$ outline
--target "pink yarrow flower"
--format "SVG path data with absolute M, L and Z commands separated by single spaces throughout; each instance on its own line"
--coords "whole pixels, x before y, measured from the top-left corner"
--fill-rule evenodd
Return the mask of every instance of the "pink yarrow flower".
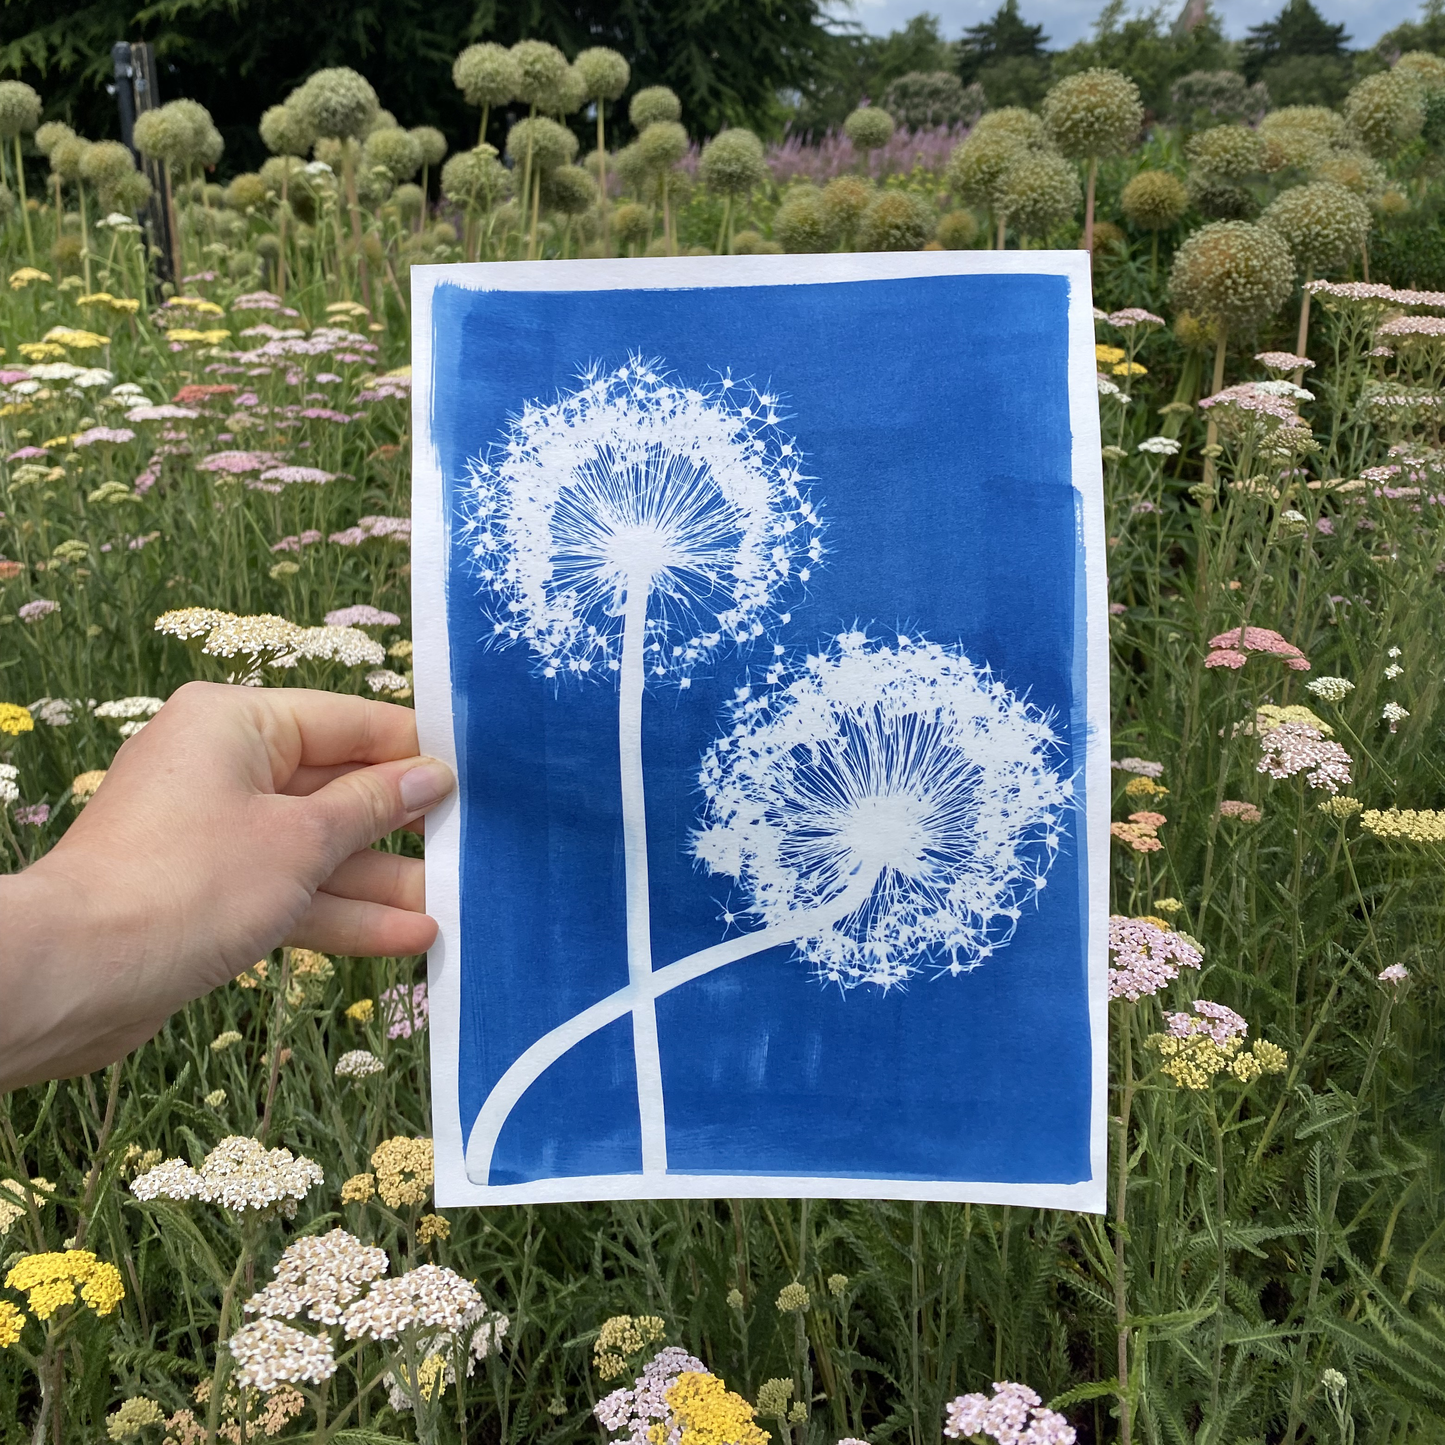
M 1236 407 L 1243 411 L 1270 417 L 1287 424 L 1298 422 L 1298 414 L 1293 399 L 1279 396 L 1253 383 L 1242 383 L 1222 390 L 1200 400 L 1199 407 L 1205 410 L 1221 406 Z
M 993 1398 L 976 1393 L 959 1396 L 946 1406 L 944 1432 L 949 1438 L 988 1436 L 1002 1445 L 1073 1445 L 1077 1434 L 1062 1415 L 1045 1407 L 1036 1392 L 1021 1384 L 1005 1381 L 994 1383 Z
M 1304 772 L 1311 788 L 1328 790 L 1332 795 L 1351 783 L 1352 758 L 1340 745 L 1324 738 L 1319 729 L 1301 722 L 1287 722 L 1271 729 L 1260 738 L 1261 756 L 1256 770 L 1280 780 Z
M 266 469 L 261 474 L 261 481 L 285 484 L 301 483 L 324 484 L 334 480 L 336 475 L 318 468 L 296 465 L 288 465 Z
M 1232 629 L 1209 639 L 1210 654 L 1206 657 L 1204 665 L 1209 668 L 1224 666 L 1233 669 L 1243 667 L 1249 653 L 1267 653 L 1284 658 L 1288 667 L 1293 670 L 1305 671 L 1310 669 L 1310 663 L 1301 650 L 1271 629 L 1252 627 Z
M 1165 325 L 1164 319 L 1140 307 L 1128 307 L 1109 314 L 1106 318 L 1107 324 L 1119 329 L 1128 329 L 1141 325 Z
M 38 827 L 44 825 L 49 819 L 51 810 L 48 804 L 42 803 L 19 806 L 14 811 L 15 822 L 25 825 Z
M 59 603 L 49 599 L 36 599 L 21 606 L 17 609 L 17 614 L 22 622 L 31 623 L 59 610 Z
M 1247 1021 L 1240 1015 L 1226 1006 L 1206 1000 L 1195 1000 L 1193 1004 L 1195 1014 L 1172 1012 L 1165 1015 L 1169 1033 L 1176 1038 L 1186 1038 L 1197 1035 L 1208 1035 L 1216 1044 L 1223 1046 L 1229 1038 L 1236 1036 L 1244 1037 L 1248 1031 Z
M 233 475 L 238 475 L 277 466 L 283 459 L 274 453 L 230 450 L 211 454 L 196 464 L 198 470 Z
M 1204 958 L 1197 946 L 1183 936 L 1145 919 L 1113 915 L 1109 921 L 1109 949 L 1111 956 L 1108 984 L 1110 998 L 1124 997 L 1132 1001 L 1158 992 L 1168 983 L 1178 977 L 1180 968 L 1199 968 Z
M 132 429 L 124 427 L 117 428 L 96 426 L 87 429 L 74 437 L 72 441 L 73 446 L 79 448 L 103 443 L 120 444 L 135 440 L 136 434 Z
M 270 547 L 271 552 L 300 552 L 303 547 L 319 543 L 323 540 L 323 534 L 315 530 L 309 529 L 299 534 L 294 534 L 286 536 Z
M 1402 964 L 1394 963 L 1383 970 L 1376 976 L 1379 982 L 1391 986 L 1404 983 L 1409 978 L 1409 972 Z M 19 809 L 15 815 L 19 818 Z
M 1315 364 L 1311 359 L 1288 352 L 1280 351 L 1266 351 L 1255 355 L 1255 359 L 1271 371 L 1292 372 L 1296 370 L 1312 368 Z
M 406 985 L 399 984 L 382 991 L 380 998 L 381 1021 L 390 1039 L 409 1038 L 415 1031 L 427 1027 L 429 1020 L 429 1003 L 426 982 L 420 982 L 408 989 Z

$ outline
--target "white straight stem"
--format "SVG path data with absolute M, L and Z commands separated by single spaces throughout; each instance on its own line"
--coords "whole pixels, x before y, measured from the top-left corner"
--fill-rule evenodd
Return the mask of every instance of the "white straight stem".
M 629 985 L 639 995 L 632 1009 L 634 1050 L 640 1118 L 643 1174 L 662 1174 L 667 1168 L 665 1109 L 655 1004 L 650 993 L 644 993 L 652 974 L 650 900 L 642 742 L 642 723 L 645 674 L 645 625 L 651 578 L 630 577 L 623 617 L 623 652 L 621 662 L 619 717 L 619 751 L 624 849 L 628 969 Z

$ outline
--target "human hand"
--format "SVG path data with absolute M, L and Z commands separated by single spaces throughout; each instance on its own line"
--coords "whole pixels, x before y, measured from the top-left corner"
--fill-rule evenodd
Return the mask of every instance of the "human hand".
M 342 954 L 391 956 L 423 952 L 435 938 L 436 924 L 425 915 L 423 863 L 370 847 L 377 839 L 412 822 L 449 793 L 455 782 L 443 762 L 417 756 L 415 714 L 399 706 L 333 693 L 191 683 L 177 691 L 152 720 L 121 747 L 99 790 L 53 849 L 23 873 L 0 879 L 0 909 L 7 923 L 0 941 L 0 1088 L 97 1069 L 148 1039 L 175 1009 L 232 978 L 280 943 Z

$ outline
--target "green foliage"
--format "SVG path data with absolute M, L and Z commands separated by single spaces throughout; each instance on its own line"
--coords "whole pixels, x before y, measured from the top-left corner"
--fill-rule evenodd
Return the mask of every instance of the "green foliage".
M 1322 17 L 1311 0 L 1286 0 L 1284 7 L 1273 19 L 1251 28 L 1242 48 L 1245 74 L 1252 81 L 1258 79 L 1267 68 L 1282 61 L 1298 57 L 1345 57 L 1347 38 L 1344 24 L 1331 24 Z

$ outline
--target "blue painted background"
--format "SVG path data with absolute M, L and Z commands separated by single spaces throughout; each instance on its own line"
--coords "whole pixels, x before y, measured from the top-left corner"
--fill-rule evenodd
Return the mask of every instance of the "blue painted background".
M 1077 547 L 1067 394 L 1067 281 L 1049 276 L 966 276 L 813 286 L 521 294 L 439 286 L 434 296 L 435 438 L 451 490 L 524 401 L 569 389 L 583 363 L 622 364 L 632 350 L 656 357 L 681 381 L 706 384 L 722 368 L 780 394 L 825 520 L 826 562 L 794 603 L 784 642 L 802 648 L 858 625 L 877 637 L 909 629 L 954 644 L 1055 716 L 1071 774 L 1082 762 L 1070 720 L 1083 715 L 1075 660 Z M 670 1166 L 674 1172 L 1069 1183 L 1089 1177 L 1090 1038 L 1083 939 L 1084 867 L 1079 816 L 1071 818 L 1039 908 L 1026 910 L 1011 944 L 974 972 L 888 992 L 824 988 L 786 948 L 755 956 L 666 994 L 658 1003 Z M 463 808 L 460 1102 L 464 1138 L 490 1086 L 530 1042 L 626 982 L 623 864 L 617 768 L 617 691 L 609 684 L 557 688 L 533 675 L 529 651 L 485 646 L 484 600 L 456 550 L 447 595 Z M 685 850 L 698 813 L 697 763 L 747 662 L 727 653 L 687 691 L 648 691 L 643 718 L 655 967 L 721 940 L 730 880 L 706 874 Z M 595 1033 L 537 1082 L 515 1110 L 495 1150 L 491 1183 L 641 1169 L 630 1018 Z

